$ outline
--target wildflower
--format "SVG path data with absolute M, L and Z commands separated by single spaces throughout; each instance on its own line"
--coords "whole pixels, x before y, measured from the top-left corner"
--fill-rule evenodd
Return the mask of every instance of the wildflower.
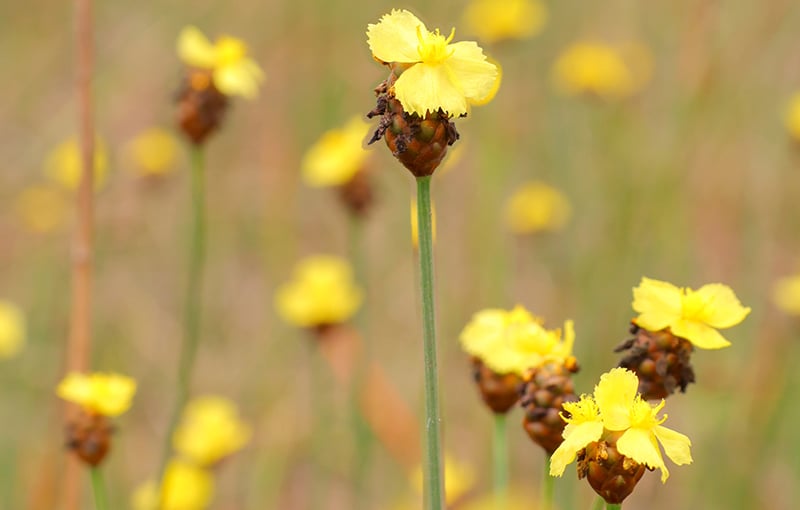
M 76 190 L 80 182 L 82 170 L 82 160 L 81 151 L 76 137 L 72 137 L 58 144 L 48 155 L 45 162 L 45 173 L 51 180 L 69 190 Z M 108 167 L 108 158 L 105 143 L 101 138 L 96 136 L 94 146 L 94 190 L 100 190 L 106 182 Z
M 794 94 L 790 100 L 786 110 L 784 119 L 785 125 L 791 136 L 800 142 L 800 92 Z
M 26 323 L 24 314 L 22 310 L 14 304 L 8 301 L 0 300 L 0 359 L 6 359 L 15 356 L 23 348 L 26 338 Z
M 32 186 L 22 191 L 16 200 L 15 209 L 17 214 L 24 225 L 33 232 L 46 233 L 55 230 L 64 224 L 69 207 L 67 198 L 63 192 L 51 186 Z
M 223 458 L 241 449 L 247 442 L 251 435 L 250 427 L 240 420 L 235 404 L 225 398 L 213 396 L 206 396 L 193 399 L 184 409 L 183 418 L 173 436 L 175 450 L 199 466 L 211 466 Z
M 321 327 L 344 323 L 353 316 L 361 304 L 363 297 L 362 291 L 354 285 L 352 269 L 347 262 L 335 256 L 319 255 L 306 258 L 296 265 L 294 279 L 277 290 L 275 302 L 278 311 L 284 320 L 299 327 Z
M 457 506 L 476 485 L 476 475 L 475 471 L 471 465 L 467 463 L 459 461 L 452 456 L 446 454 L 444 460 L 445 499 L 448 506 Z M 411 474 L 411 480 L 413 488 L 417 494 L 422 495 L 423 491 L 423 473 L 422 466 L 417 466 Z
M 650 76 L 651 58 L 648 52 L 643 47 L 636 45 L 617 47 L 602 43 L 586 41 L 573 44 L 560 55 L 553 69 L 554 80 L 559 90 L 568 95 L 575 95 L 587 93 L 611 100 L 626 97 L 636 92 L 646 83 Z
M 204 510 L 209 506 L 213 498 L 214 482 L 210 472 L 189 462 L 176 458 L 171 460 L 166 467 L 160 496 L 155 483 L 150 481 L 140 486 L 134 493 L 132 497 L 132 510 Z
M 601 376 L 592 396 L 583 395 L 578 402 L 564 404 L 565 414 L 561 416 L 567 423 L 564 433 L 564 441 L 551 457 L 550 476 L 562 476 L 566 466 L 578 458 L 578 478 L 587 477 L 592 488 L 609 503 L 620 504 L 633 490 L 645 469 L 660 469 L 662 484 L 668 479 L 669 472 L 664 462 L 660 445 L 668 457 L 678 466 L 692 463 L 690 450 L 691 442 L 688 437 L 661 425 L 667 417 L 657 417 L 664 405 L 664 401 L 652 406 L 637 393 L 638 379 L 633 372 L 620 368 L 616 368 Z
M 419 240 L 418 211 L 416 198 L 411 198 L 410 215 L 411 233 L 412 245 L 417 249 L 419 245 Z M 436 212 L 435 207 L 432 203 L 431 206 L 432 239 L 434 241 L 436 241 L 437 231 Z
M 523 39 L 533 37 L 541 31 L 547 21 L 548 13 L 546 6 L 539 0 L 473 0 L 467 5 L 464 15 L 464 22 L 472 33 L 476 34 L 479 39 L 488 43 L 493 43 L 508 39 Z
M 173 134 L 162 128 L 154 127 L 143 131 L 130 141 L 127 147 L 127 151 L 135 165 L 135 171 L 144 176 L 164 175 L 174 169 L 178 151 L 178 144 Z
M 506 204 L 506 221 L 513 233 L 520 234 L 532 233 L 542 231 L 557 231 L 563 228 L 569 220 L 571 213 L 571 207 L 566 197 L 558 190 L 544 183 L 534 181 L 525 184 L 515 191 Z
M 773 290 L 773 301 L 778 308 L 791 315 L 800 315 L 800 274 L 779 279 L 775 284 Z

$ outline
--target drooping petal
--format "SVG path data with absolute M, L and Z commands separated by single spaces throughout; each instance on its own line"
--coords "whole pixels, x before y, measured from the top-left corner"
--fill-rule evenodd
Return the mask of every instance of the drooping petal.
M 627 457 L 647 466 L 653 468 L 661 469 L 662 473 L 661 478 L 662 483 L 665 482 L 669 475 L 668 470 L 665 465 L 655 436 L 649 429 L 635 428 L 631 428 L 623 433 L 617 441 L 617 447 L 618 451 Z
M 404 71 L 397 80 L 394 86 L 396 97 L 400 102 L 407 113 L 415 113 L 423 117 L 428 111 L 435 112 L 440 108 L 451 115 L 457 116 L 467 112 L 467 103 L 463 92 L 455 82 L 445 65 L 419 63 Z
M 230 96 L 238 95 L 250 99 L 256 97 L 259 85 L 263 80 L 263 73 L 256 63 L 250 59 L 245 59 L 236 64 L 220 67 L 214 70 L 213 78 L 215 86 L 224 94 Z
M 710 326 L 716 328 L 728 328 L 736 325 L 743 321 L 752 309 L 743 306 L 731 288 L 722 284 L 717 283 L 705 285 L 693 293 L 704 301 L 704 306 L 700 315 L 698 318 Z
M 421 32 L 427 33 L 427 29 L 422 21 L 407 10 L 393 10 L 390 14 L 385 14 L 377 24 L 369 24 L 367 32 L 368 44 L 375 58 L 387 63 L 395 62 L 404 63 L 420 62 L 420 58 L 418 50 L 419 40 L 417 34 L 418 27 Z
M 605 426 L 608 430 L 616 431 L 625 429 L 631 426 L 631 407 L 637 393 L 639 381 L 636 375 L 631 371 L 621 368 L 615 368 L 601 376 L 600 381 L 595 388 L 594 395 Z
M 551 458 L 550 471 L 550 476 L 561 476 L 567 465 L 574 461 L 578 452 L 589 444 L 600 439 L 603 432 L 603 425 L 600 420 L 580 423 L 571 423 L 566 426 L 563 434 L 564 440 L 560 446 L 556 449 Z
M 704 349 L 718 349 L 730 346 L 730 342 L 723 337 L 717 330 L 703 323 L 681 319 L 673 324 L 671 328 L 672 333 L 691 342 L 694 346 Z
M 188 65 L 197 67 L 210 69 L 214 67 L 216 58 L 216 53 L 215 48 L 205 35 L 197 28 L 193 26 L 184 27 L 179 35 L 177 46 L 177 51 L 180 58 Z
M 659 425 L 653 428 L 653 432 L 663 447 L 666 454 L 676 465 L 687 465 L 693 462 L 690 449 L 691 445 L 691 440 L 685 435 L 668 428 Z
M 488 61 L 481 48 L 473 41 L 464 41 L 448 45 L 447 49 L 453 53 L 444 63 L 449 69 L 451 74 L 469 103 L 484 103 L 491 99 L 492 92 L 496 92 L 495 85 L 499 78 L 498 69 L 496 65 Z
M 658 331 L 668 326 L 681 315 L 681 290 L 670 283 L 643 277 L 639 286 L 633 289 L 634 300 L 632 304 L 634 310 L 640 314 L 636 319 L 636 324 L 650 331 Z

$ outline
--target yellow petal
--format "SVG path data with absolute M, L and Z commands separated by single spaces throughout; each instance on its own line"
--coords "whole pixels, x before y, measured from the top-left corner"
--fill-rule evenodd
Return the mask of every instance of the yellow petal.
M 800 274 L 780 279 L 776 282 L 773 291 L 773 301 L 778 308 L 789 314 L 796 315 L 800 315 Z
M 615 368 L 601 376 L 600 381 L 595 388 L 594 396 L 600 411 L 605 427 L 610 430 L 615 431 L 623 430 L 631 426 L 631 407 L 637 394 L 639 381 L 636 375 L 631 371 L 621 368 Z
M 446 66 L 441 64 L 430 64 L 420 63 L 414 65 L 401 74 L 394 86 L 396 98 L 400 101 L 405 111 L 423 116 L 429 111 L 434 113 L 440 108 L 445 112 L 455 116 L 467 113 L 467 102 L 463 92 L 453 80 Z
M 543 231 L 558 231 L 565 226 L 571 215 L 571 207 L 567 198 L 558 190 L 542 182 L 532 181 L 520 186 L 512 195 L 506 203 L 506 221 L 512 232 L 520 234 L 533 233 Z
M 240 96 L 251 100 L 257 96 L 259 84 L 263 82 L 264 78 L 263 73 L 256 62 L 248 58 L 233 64 L 219 67 L 214 70 L 213 77 L 215 86 L 224 94 L 228 96 Z
M 326 132 L 305 154 L 301 164 L 302 175 L 306 184 L 316 187 L 335 186 L 344 184 L 351 180 L 359 170 L 363 169 L 365 161 L 370 153 L 364 147 L 364 141 L 370 129 L 369 125 L 359 116 L 354 116 L 344 127 Z
M 238 409 L 234 403 L 222 397 L 214 396 L 204 396 L 193 399 L 184 410 L 182 419 L 173 436 L 173 444 L 176 451 L 201 466 L 210 466 L 244 447 L 251 435 L 251 428 L 239 419 Z
M 118 416 L 130 408 L 133 396 L 136 390 L 136 382 L 132 379 L 122 375 L 111 373 L 101 373 L 83 374 L 76 372 L 72 372 L 65 377 L 57 387 L 57 395 L 65 400 L 79 405 L 89 412 L 107 416 Z
M 26 337 L 26 325 L 24 313 L 21 309 L 11 302 L 0 300 L 0 359 L 13 357 L 21 350 L 24 345 Z
M 717 283 L 704 285 L 696 291 L 690 292 L 701 299 L 704 305 L 701 312 L 697 318 L 714 328 L 728 328 L 736 325 L 743 321 L 752 309 L 743 306 L 731 288 L 722 284 Z
M 495 85 L 499 83 L 499 75 L 497 66 L 487 60 L 481 48 L 474 41 L 463 41 L 446 46 L 453 53 L 444 61 L 444 65 L 448 68 L 451 78 L 458 86 L 467 100 L 471 103 L 479 102 L 484 105 L 497 92 Z
M 179 56 L 183 62 L 190 66 L 210 69 L 214 67 L 216 59 L 216 52 L 215 48 L 204 34 L 197 28 L 193 26 L 187 26 L 181 30 L 178 38 L 177 47 L 177 51 Z
M 676 465 L 687 465 L 693 462 L 691 455 L 691 440 L 685 435 L 662 426 L 657 426 L 652 430 L 663 447 L 666 454 Z
M 800 141 L 800 93 L 795 93 L 791 99 L 786 109 L 785 117 L 784 119 L 785 125 L 791 136 Z
M 418 50 L 419 41 L 417 31 L 428 32 L 424 23 L 407 10 L 392 10 L 390 14 L 385 14 L 377 24 L 369 24 L 367 32 L 368 44 L 374 57 L 386 63 L 396 62 L 403 63 L 420 62 L 420 56 Z
M 539 33 L 547 19 L 547 10 L 545 5 L 538 0 L 474 0 L 465 8 L 464 21 L 469 28 L 470 32 L 476 34 L 480 40 L 490 43 L 507 39 L 521 39 L 531 37 Z
M 556 449 L 551 458 L 550 468 L 549 472 L 551 476 L 562 476 L 566 466 L 575 460 L 578 451 L 595 441 L 599 440 L 603 432 L 603 425 L 601 421 L 593 421 L 576 424 L 568 424 L 563 433 L 564 440 L 560 446 Z
M 689 320 L 680 319 L 671 326 L 671 330 L 673 334 L 689 341 L 696 347 L 704 349 L 718 349 L 730 346 L 730 342 L 726 339 L 715 329 L 703 323 Z
M 137 135 L 128 145 L 126 151 L 135 164 L 134 169 L 142 175 L 163 175 L 173 169 L 179 148 L 177 141 L 171 132 L 162 128 L 150 128 Z
M 665 328 L 681 317 L 682 306 L 681 301 L 682 294 L 680 289 L 670 283 L 643 277 L 639 286 L 633 289 L 634 299 L 632 305 L 634 310 L 640 314 L 636 319 L 636 324 L 650 331 L 657 331 Z
M 662 484 L 668 478 L 669 473 L 665 465 L 655 436 L 649 429 L 631 428 L 623 433 L 617 441 L 617 449 L 625 456 L 649 467 L 661 469 L 662 473 L 661 478 Z
M 214 489 L 214 481 L 211 473 L 189 462 L 177 458 L 170 461 L 165 471 L 162 489 L 162 510 L 205 510 L 212 501 Z

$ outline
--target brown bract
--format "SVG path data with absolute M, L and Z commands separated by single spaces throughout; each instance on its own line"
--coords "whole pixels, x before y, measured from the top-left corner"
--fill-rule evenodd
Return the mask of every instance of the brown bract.
M 228 98 L 216 88 L 213 82 L 211 73 L 207 70 L 189 69 L 176 95 L 177 107 L 177 121 L 182 132 L 196 145 L 202 144 L 210 134 L 220 126 L 228 106 Z
M 515 374 L 499 374 L 493 371 L 489 368 L 477 357 L 472 358 L 474 379 L 479 389 L 482 398 L 487 405 L 494 413 L 501 414 L 507 413 L 519 400 L 520 392 L 521 378 Z
M 530 370 L 525 377 L 525 381 L 521 388 L 521 394 L 520 403 L 524 410 L 523 427 L 531 439 L 540 446 L 550 455 L 560 446 L 563 441 L 562 434 L 566 425 L 560 415 L 563 410 L 563 403 L 577 400 L 571 375 L 579 370 L 575 358 L 570 357 L 564 365 L 552 362 Z
M 643 475 L 646 467 L 623 455 L 617 450 L 616 441 L 622 433 L 610 435 L 604 440 L 591 443 L 577 453 L 578 469 L 578 478 L 587 478 L 594 491 L 607 502 L 613 504 L 620 504 L 634 489 L 636 485 Z
M 81 411 L 74 419 L 67 424 L 66 431 L 66 445 L 71 450 L 85 463 L 92 466 L 96 466 L 100 464 L 110 450 L 111 438 L 114 429 L 104 416 Z

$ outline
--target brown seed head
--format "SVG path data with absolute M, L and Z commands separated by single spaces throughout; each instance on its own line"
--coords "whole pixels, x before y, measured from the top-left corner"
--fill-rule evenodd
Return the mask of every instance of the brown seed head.
M 339 187 L 339 196 L 344 204 L 352 214 L 362 217 L 366 215 L 374 199 L 373 187 L 367 169 L 361 169 L 346 183 Z
M 588 445 L 577 453 L 578 478 L 587 478 L 594 491 L 607 502 L 613 504 L 619 504 L 634 490 L 635 486 L 643 475 L 646 467 L 623 455 L 617 450 L 616 442 L 621 433 L 609 433 L 601 440 Z
M 89 465 L 96 466 L 100 464 L 110 449 L 113 428 L 104 416 L 81 411 L 74 419 L 67 424 L 66 431 L 66 445 L 83 461 Z
M 177 107 L 177 121 L 182 132 L 196 145 L 201 145 L 212 132 L 219 128 L 228 106 L 228 99 L 214 85 L 211 73 L 207 70 L 189 69 L 176 95 Z
M 520 403 L 525 411 L 523 426 L 531 439 L 544 449 L 548 454 L 552 454 L 563 441 L 562 433 L 566 425 L 559 414 L 563 411 L 562 403 L 577 400 L 571 375 L 578 370 L 577 361 L 571 357 L 564 365 L 552 362 L 530 370 L 525 376 L 521 391 Z
M 505 414 L 519 401 L 520 395 L 520 386 L 523 380 L 515 374 L 499 374 L 493 371 L 489 368 L 477 357 L 472 358 L 474 379 L 485 403 L 495 414 Z

